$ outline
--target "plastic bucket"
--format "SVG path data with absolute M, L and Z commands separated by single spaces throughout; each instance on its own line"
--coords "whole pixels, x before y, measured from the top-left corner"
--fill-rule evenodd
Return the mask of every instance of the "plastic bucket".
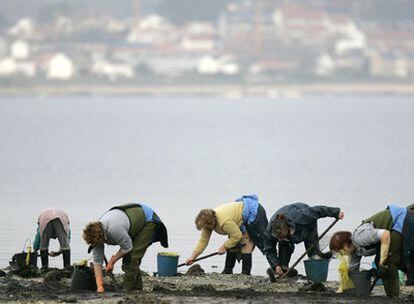
M 370 295 L 371 291 L 371 277 L 369 271 L 363 271 L 359 272 L 350 272 L 349 275 L 354 284 L 355 288 L 350 289 L 346 291 L 348 294 L 361 297 L 367 297 Z
M 312 281 L 318 283 L 323 282 L 327 280 L 329 261 L 328 259 L 309 259 L 304 261 L 306 276 Z
M 93 290 L 95 291 L 97 288 L 94 276 L 93 271 L 91 268 L 83 266 L 75 266 L 72 275 L 71 280 L 71 284 L 70 288 L 72 292 L 76 291 Z
M 165 252 L 159 252 L 157 256 L 157 262 L 158 276 L 162 277 L 175 276 L 177 273 L 177 268 L 179 256 L 175 253 Z
M 16 253 L 12 258 L 12 262 L 16 263 L 18 265 L 19 269 L 21 269 L 27 266 L 26 264 L 27 254 L 29 253 L 25 252 L 20 252 L 22 253 Z M 31 265 L 35 267 L 37 267 L 37 262 L 38 256 L 37 252 L 30 252 L 29 265 Z

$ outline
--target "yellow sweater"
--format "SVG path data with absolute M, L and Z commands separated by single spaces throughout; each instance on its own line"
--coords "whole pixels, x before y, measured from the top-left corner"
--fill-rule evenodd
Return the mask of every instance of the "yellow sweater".
M 242 225 L 243 221 L 242 215 L 243 211 L 243 202 L 233 202 L 231 203 L 223 204 L 214 209 L 216 214 L 217 222 L 216 226 L 214 230 L 219 234 L 224 235 L 228 235 L 229 239 L 225 242 L 224 246 L 228 249 L 235 247 L 239 243 L 242 238 L 242 233 L 240 229 Z M 196 246 L 194 251 L 200 254 L 204 251 L 208 244 L 212 231 L 210 230 L 202 229 L 200 238 Z

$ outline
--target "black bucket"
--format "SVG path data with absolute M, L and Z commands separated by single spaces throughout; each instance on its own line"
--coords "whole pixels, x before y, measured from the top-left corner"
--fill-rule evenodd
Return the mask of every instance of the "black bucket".
M 371 290 L 371 276 L 369 271 L 363 271 L 359 272 L 350 272 L 349 275 L 354 284 L 355 288 L 350 289 L 346 291 L 350 295 L 362 297 L 366 297 L 370 296 Z
M 37 267 L 37 262 L 38 256 L 37 252 L 30 252 L 29 257 L 29 263 L 28 265 L 26 264 L 28 255 L 28 252 L 24 252 L 14 254 L 10 263 L 10 264 L 13 268 L 18 267 L 18 269 L 22 269 L 26 267 L 31 265 L 32 266 Z
M 96 291 L 97 288 L 93 271 L 94 270 L 90 268 L 85 266 L 75 266 L 72 274 L 71 281 L 71 287 L 70 287 L 72 292 L 79 291 L 83 291 L 87 290 L 91 291 Z

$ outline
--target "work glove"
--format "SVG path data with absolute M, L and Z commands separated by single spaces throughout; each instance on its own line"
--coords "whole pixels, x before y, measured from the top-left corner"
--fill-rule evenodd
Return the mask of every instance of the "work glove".
M 382 265 L 382 264 L 378 266 L 378 277 L 382 279 L 385 279 L 388 275 L 388 267 L 386 265 Z

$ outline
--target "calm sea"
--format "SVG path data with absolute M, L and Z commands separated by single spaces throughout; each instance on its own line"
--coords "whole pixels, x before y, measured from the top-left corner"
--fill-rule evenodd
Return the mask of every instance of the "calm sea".
M 88 221 L 96 219 L 113 205 L 133 201 L 145 202 L 154 208 L 169 228 L 170 250 L 178 252 L 182 261 L 189 256 L 199 236 L 193 222 L 198 210 L 231 201 L 243 194 L 258 193 L 269 217 L 284 204 L 300 201 L 311 204 L 322 204 L 341 207 L 347 216 L 335 229 L 353 228 L 364 218 L 392 203 L 405 205 L 414 201 L 414 103 L 411 97 L 375 96 L 313 97 L 298 99 L 243 98 L 239 99 L 211 98 L 128 98 L 94 97 L 0 98 L 0 268 L 6 267 L 13 253 L 22 251 L 26 238 L 34 237 L 37 215 L 47 207 L 59 207 L 68 211 L 72 226 L 72 257 L 74 261 L 88 257 L 81 235 L 82 228 Z M 156 252 L 164 250 L 156 243 L 148 250 L 141 268 L 151 272 L 156 270 Z M 221 271 L 225 258 L 216 256 L 201 264 L 208 271 Z M 254 259 L 253 274 L 263 274 L 267 266 L 265 258 L 256 249 Z M 225 237 L 214 234 L 205 253 L 215 252 Z M 319 221 L 321 232 L 333 220 L 328 218 Z M 52 259 L 51 265 L 61 266 L 61 257 Z M 303 249 L 302 244 L 296 248 L 294 257 L 299 256 Z M 331 278 L 336 276 L 335 263 L 331 263 Z M 117 248 L 112 246 L 106 254 L 111 255 Z M 58 249 L 57 242 L 52 241 L 52 249 Z

